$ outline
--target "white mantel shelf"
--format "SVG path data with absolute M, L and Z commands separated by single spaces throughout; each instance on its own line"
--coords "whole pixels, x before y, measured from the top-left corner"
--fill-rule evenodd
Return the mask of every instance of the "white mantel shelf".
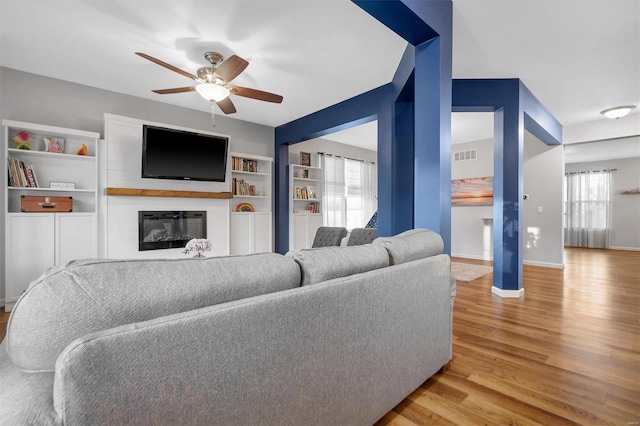
M 105 191 L 106 195 L 111 196 L 124 196 L 147 197 L 162 197 L 185 198 L 196 198 L 219 199 L 232 199 L 233 195 L 229 192 L 213 192 L 191 191 L 169 190 L 146 189 L 138 188 L 126 188 L 108 187 Z

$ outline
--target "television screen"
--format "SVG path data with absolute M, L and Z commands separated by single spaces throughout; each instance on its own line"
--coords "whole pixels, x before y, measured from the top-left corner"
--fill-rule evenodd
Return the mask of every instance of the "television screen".
M 227 137 L 202 134 L 147 125 L 143 125 L 142 178 L 149 178 L 225 182 L 227 155 L 229 142 Z

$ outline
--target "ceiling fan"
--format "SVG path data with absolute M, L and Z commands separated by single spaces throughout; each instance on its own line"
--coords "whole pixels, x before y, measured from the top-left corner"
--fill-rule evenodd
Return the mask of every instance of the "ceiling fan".
M 235 95 L 253 99 L 275 103 L 282 103 L 283 96 L 259 90 L 228 84 L 235 78 L 250 64 L 246 60 L 234 55 L 225 60 L 219 52 L 206 52 L 204 57 L 212 65 L 198 68 L 197 76 L 182 70 L 174 66 L 141 52 L 134 52 L 139 56 L 173 71 L 198 83 L 193 86 L 165 89 L 151 90 L 159 94 L 170 94 L 196 91 L 207 100 L 216 104 L 226 114 L 236 113 L 236 108 L 228 95 Z

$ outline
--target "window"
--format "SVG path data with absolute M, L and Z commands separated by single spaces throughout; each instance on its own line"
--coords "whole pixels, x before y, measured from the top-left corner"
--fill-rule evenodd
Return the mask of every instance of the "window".
M 564 213 L 565 245 L 569 246 L 606 248 L 608 244 L 611 182 L 611 174 L 609 170 L 601 171 L 574 173 L 565 174 L 563 190 L 564 202 Z
M 330 155 L 323 155 L 325 179 L 324 204 L 324 223 L 328 226 L 342 226 L 351 229 L 365 226 L 377 209 L 377 203 L 375 195 L 377 185 L 376 168 L 374 164 L 357 160 L 347 159 Z

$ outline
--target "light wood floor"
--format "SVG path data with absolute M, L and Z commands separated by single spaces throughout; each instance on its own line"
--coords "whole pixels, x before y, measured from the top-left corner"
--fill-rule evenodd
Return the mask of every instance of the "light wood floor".
M 0 307 L 0 343 L 3 340 L 6 333 L 6 328 L 10 313 L 6 312 L 5 313 L 4 307 Z
M 492 274 L 470 282 L 459 282 L 454 311 L 454 336 L 453 359 L 441 373 L 435 375 L 379 421 L 377 425 L 527 425 L 531 424 L 550 425 L 638 425 L 640 411 L 640 252 L 582 249 L 567 249 L 566 254 L 566 269 L 560 270 L 524 265 L 525 298 L 521 299 L 501 299 L 491 294 Z M 8 316 L 2 308 L 0 312 L 0 342 L 4 337 Z M 489 264 L 481 261 L 454 259 L 461 262 Z
M 582 249 L 566 249 L 564 271 L 524 265 L 524 281 L 525 295 L 523 299 L 501 299 L 491 294 L 492 274 L 470 282 L 458 282 L 458 291 L 454 306 L 454 335 L 453 358 L 442 373 L 435 375 L 379 421 L 377 425 L 437 425 L 444 424 L 467 425 L 527 425 L 531 424 L 550 425 L 638 425 L 640 414 L 640 252 Z M 490 263 L 463 259 L 454 260 L 472 263 Z

